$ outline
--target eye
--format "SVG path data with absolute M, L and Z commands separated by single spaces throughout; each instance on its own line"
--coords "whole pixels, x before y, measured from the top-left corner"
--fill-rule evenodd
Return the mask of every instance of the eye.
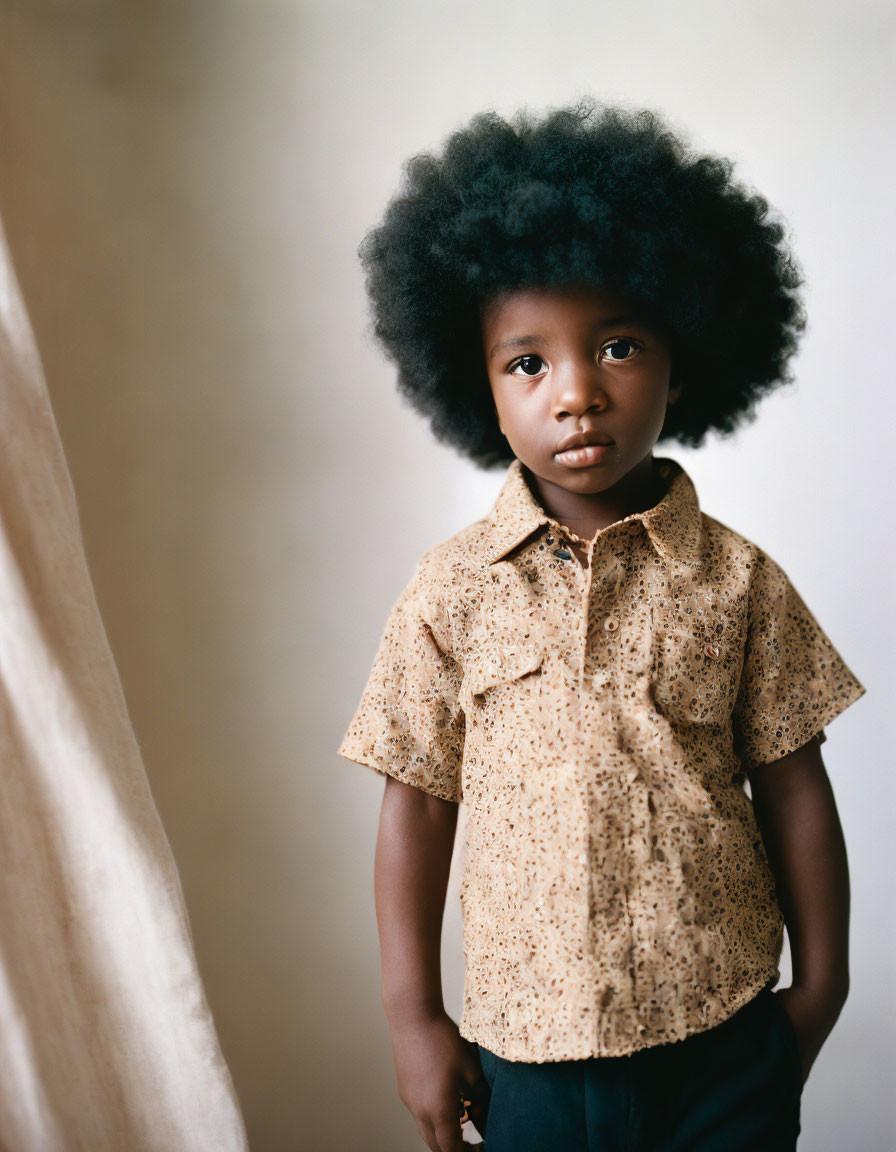
M 538 354 L 526 354 L 511 364 L 508 368 L 509 374 L 519 376 L 535 376 L 541 374 L 546 366 L 544 361 Z M 516 369 L 522 369 L 521 373 Z
M 640 349 L 640 345 L 632 339 L 619 337 L 613 340 L 604 345 L 601 350 L 601 354 L 607 353 L 607 358 L 612 362 L 617 362 L 621 363 L 633 358 L 633 354 L 637 354 Z M 621 354 L 610 355 L 610 351 L 621 352 Z

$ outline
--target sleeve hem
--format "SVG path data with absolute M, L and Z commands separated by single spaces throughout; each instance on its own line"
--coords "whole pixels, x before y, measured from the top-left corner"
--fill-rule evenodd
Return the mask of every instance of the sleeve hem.
M 865 694 L 866 689 L 860 682 L 854 681 L 851 687 L 843 694 L 831 700 L 816 710 L 805 714 L 798 713 L 794 719 L 769 720 L 768 728 L 775 732 L 774 753 L 771 757 L 761 751 L 756 755 L 742 755 L 741 760 L 742 771 L 749 772 L 765 764 L 773 763 L 797 750 L 821 732 L 838 716 Z M 824 733 L 822 742 L 828 738 Z
M 352 762 L 372 768 L 379 774 L 391 776 L 401 782 L 417 788 L 440 799 L 458 804 L 462 801 L 462 796 L 439 785 L 437 781 L 428 780 L 402 771 L 399 765 L 389 762 L 382 762 L 371 753 L 351 746 L 341 745 L 337 751 L 340 756 Z

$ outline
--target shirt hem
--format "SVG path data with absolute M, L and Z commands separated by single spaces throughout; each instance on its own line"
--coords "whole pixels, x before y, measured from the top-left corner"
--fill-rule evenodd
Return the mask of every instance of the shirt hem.
M 462 1017 L 459 1027 L 461 1037 L 482 1046 L 488 1051 L 510 1062 L 543 1063 L 628 1055 L 644 1049 L 677 1043 L 722 1024 L 751 1001 L 781 974 L 777 963 L 768 968 L 761 971 L 725 1005 L 724 1010 L 708 1023 L 698 1020 L 685 1025 L 680 1035 L 663 1039 L 642 1041 L 634 1040 L 631 1044 L 609 1050 L 593 1044 L 585 1044 L 566 1048 L 548 1044 L 523 1055 L 518 1054 L 518 1046 L 512 1042 L 493 1047 L 477 1038 L 477 1033 L 484 1034 Z

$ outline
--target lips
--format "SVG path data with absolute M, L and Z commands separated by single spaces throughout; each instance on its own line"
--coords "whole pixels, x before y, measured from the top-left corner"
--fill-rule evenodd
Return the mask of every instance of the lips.
M 600 463 L 609 452 L 612 445 L 608 444 L 591 444 L 569 449 L 555 455 L 555 459 L 558 464 L 568 468 L 585 468 L 592 467 Z
M 606 435 L 595 430 L 576 432 L 562 440 L 557 446 L 554 454 L 558 455 L 571 449 L 580 448 L 595 445 L 607 446 L 613 443 L 612 439 Z

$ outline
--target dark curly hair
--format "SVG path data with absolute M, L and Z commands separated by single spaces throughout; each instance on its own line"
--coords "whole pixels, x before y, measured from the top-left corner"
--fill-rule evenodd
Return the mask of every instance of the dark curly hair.
M 697 447 L 711 428 L 725 435 L 753 417 L 755 401 L 779 385 L 793 381 L 787 366 L 807 321 L 798 292 L 803 278 L 784 241 L 785 229 L 762 196 L 732 181 L 732 161 L 708 155 L 693 156 L 657 113 L 602 106 L 587 97 L 569 108 L 551 110 L 540 121 L 523 109 L 509 122 L 493 112 L 482 112 L 448 138 L 441 156 L 423 152 L 406 162 L 404 185 L 388 207 L 381 225 L 366 235 L 359 249 L 373 311 L 374 332 L 398 368 L 398 389 L 430 422 L 434 434 L 485 468 L 509 463 L 514 455 L 499 428 L 482 351 L 480 308 L 489 298 L 520 287 L 586 283 L 636 302 L 669 342 L 673 383 L 682 385 L 682 396 L 668 411 L 661 437 Z

